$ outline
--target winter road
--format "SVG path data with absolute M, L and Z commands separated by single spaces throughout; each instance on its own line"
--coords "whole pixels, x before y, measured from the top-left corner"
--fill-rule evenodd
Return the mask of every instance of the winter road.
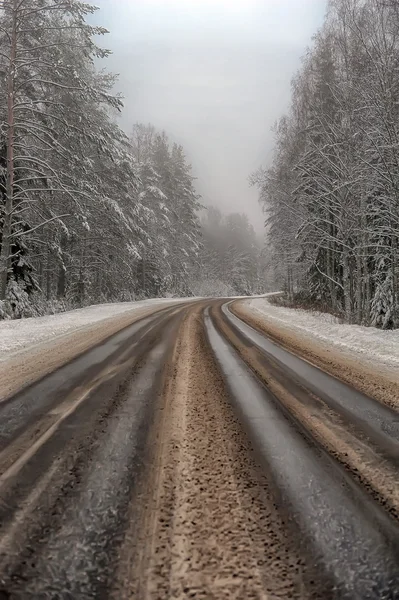
M 0 599 L 183 599 L 187 598 L 210 599 L 399 599 L 399 415 L 394 410 L 367 397 L 286 350 L 234 314 L 236 304 L 220 300 L 201 300 L 157 309 L 0 405 Z

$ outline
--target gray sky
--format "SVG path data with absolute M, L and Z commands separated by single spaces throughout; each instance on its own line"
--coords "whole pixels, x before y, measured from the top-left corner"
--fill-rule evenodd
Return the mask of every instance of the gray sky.
M 290 80 L 300 65 L 300 59 L 323 20 L 327 0 L 96 0 L 100 9 L 95 20 L 110 30 L 110 34 L 100 42 L 114 52 L 107 62 L 108 69 L 120 74 L 118 89 L 125 96 L 125 108 L 120 125 L 128 132 L 135 122 L 151 123 L 169 134 L 172 139 L 183 145 L 198 179 L 197 188 L 206 203 L 213 203 L 225 212 L 242 211 L 247 213 L 257 230 L 261 229 L 263 219 L 257 200 L 256 190 L 249 188 L 247 176 L 258 167 L 269 163 L 273 144 L 272 126 L 288 107 L 290 95 Z

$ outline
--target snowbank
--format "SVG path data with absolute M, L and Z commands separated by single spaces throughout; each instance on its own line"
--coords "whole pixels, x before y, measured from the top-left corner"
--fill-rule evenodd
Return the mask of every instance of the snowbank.
M 157 305 L 178 302 L 185 299 L 165 299 L 161 298 L 136 302 L 94 305 L 84 308 L 42 317 L 0 321 L 0 361 L 6 360 L 12 354 L 21 350 L 63 335 L 72 331 L 77 331 L 87 326 L 124 313 L 137 311 Z
M 261 299 L 257 298 L 242 302 L 244 306 L 252 311 L 257 317 L 286 329 L 301 336 L 310 338 L 341 351 L 349 352 L 352 356 L 357 354 L 362 360 L 370 361 L 374 367 L 380 365 L 385 368 L 394 369 L 399 367 L 399 330 L 385 331 L 371 327 L 342 324 L 337 318 L 325 313 L 311 312 L 299 309 L 287 308 L 271 305 L 266 298 Z

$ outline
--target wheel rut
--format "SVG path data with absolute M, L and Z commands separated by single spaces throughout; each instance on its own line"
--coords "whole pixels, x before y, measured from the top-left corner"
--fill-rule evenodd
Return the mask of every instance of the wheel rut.
M 187 598 L 256 598 L 261 599 L 306 597 L 301 593 L 303 564 L 289 540 L 285 524 L 280 515 L 265 476 L 258 468 L 251 448 L 230 405 L 224 384 L 205 337 L 201 316 L 198 312 L 189 314 L 183 326 L 165 386 L 164 405 L 165 416 L 161 422 L 158 440 L 158 453 L 151 479 L 151 499 L 140 535 L 145 550 L 135 564 L 140 567 L 133 576 L 132 597 L 145 599 L 166 598 L 182 599 Z
M 186 599 L 331 600 L 397 600 L 399 576 L 393 559 L 398 555 L 397 517 L 399 505 L 393 434 L 386 445 L 377 445 L 384 438 L 328 403 L 328 399 L 312 392 L 251 341 L 245 340 L 226 318 L 225 301 L 206 300 L 159 312 L 130 326 L 1 405 L 0 500 L 0 598 L 23 600 L 27 597 L 57 600 L 182 600 Z M 367 581 L 369 596 L 356 593 Z

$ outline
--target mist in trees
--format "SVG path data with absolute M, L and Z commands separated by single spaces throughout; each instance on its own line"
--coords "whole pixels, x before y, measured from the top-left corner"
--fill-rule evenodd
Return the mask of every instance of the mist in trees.
M 245 214 L 234 213 L 224 216 L 218 209 L 211 207 L 204 212 L 201 221 L 203 242 L 201 256 L 201 270 L 200 279 L 192 286 L 198 295 L 215 296 L 248 295 L 259 293 L 267 289 L 267 281 L 265 275 L 266 263 L 263 250 L 263 240 L 258 237 Z
M 398 240 L 399 230 L 399 20 L 398 3 L 384 0 L 330 0 L 325 25 L 315 38 L 314 45 L 304 58 L 302 68 L 292 83 L 292 104 L 289 112 L 276 126 L 276 148 L 272 168 L 259 171 L 252 176 L 253 183 L 259 187 L 261 200 L 267 215 L 267 234 L 276 285 L 285 288 L 290 298 L 340 314 L 349 322 L 390 328 L 399 326 Z
M 127 135 L 117 124 L 116 116 L 123 108 L 122 99 L 113 92 L 115 77 L 103 69 L 102 60 L 110 53 L 97 44 L 107 30 L 88 24 L 95 8 L 79 0 L 0 0 L 0 317 L 35 315 L 51 307 L 57 309 L 97 302 L 124 300 L 157 296 L 226 293 L 246 293 L 259 287 L 258 248 L 254 233 L 245 217 L 240 215 L 218 216 L 218 224 L 213 222 L 214 210 L 207 214 L 195 189 L 195 181 L 183 148 L 150 125 L 135 124 Z
M 140 294 L 150 297 L 171 293 L 182 296 L 191 295 L 189 284 L 190 277 L 200 269 L 201 231 L 199 217 L 200 199 L 195 190 L 191 167 L 186 160 L 183 148 L 175 144 L 171 146 L 165 133 L 157 133 L 152 126 L 136 125 L 133 129 L 131 139 L 132 154 L 139 181 L 137 191 L 136 222 L 141 224 L 137 234 L 134 248 L 135 260 L 130 262 L 135 267 L 130 287 Z

